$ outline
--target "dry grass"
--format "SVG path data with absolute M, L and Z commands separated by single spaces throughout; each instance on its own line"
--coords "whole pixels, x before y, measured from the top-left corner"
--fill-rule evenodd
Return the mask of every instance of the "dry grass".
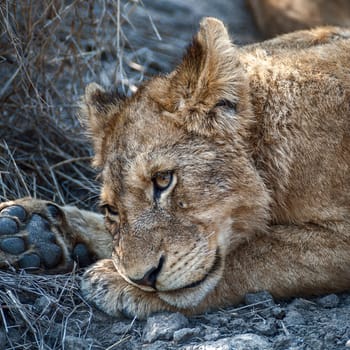
M 67 275 L 47 276 L 34 276 L 22 272 L 19 276 L 9 272 L 0 271 L 0 279 L 1 283 L 0 298 L 1 302 L 0 317 L 2 321 L 4 330 L 8 340 L 8 349 L 60 349 L 66 340 L 67 331 L 67 327 L 75 329 L 77 337 L 84 337 L 89 326 L 92 316 L 92 310 L 84 303 L 79 294 L 78 285 L 75 272 Z M 29 301 L 36 300 L 34 305 Z
M 125 25 L 131 26 L 132 11 L 143 6 L 142 1 L 129 0 L 40 0 L 6 0 L 0 2 L 0 160 L 0 201 L 15 199 L 19 197 L 28 196 L 51 200 L 63 204 L 75 204 L 83 208 L 92 209 L 97 201 L 99 186 L 95 180 L 96 172 L 90 165 L 92 150 L 86 139 L 76 116 L 77 104 L 87 82 L 96 81 L 108 86 L 119 86 L 126 95 L 134 90 L 143 77 L 145 69 L 137 60 L 123 29 Z M 92 316 L 92 309 L 80 298 L 76 273 L 57 276 L 38 276 L 22 273 L 0 271 L 0 335 L 5 334 L 8 340 L 7 349 L 64 349 L 68 329 L 78 337 L 85 338 Z M 149 23 L 157 35 L 153 22 Z M 127 338 L 121 337 L 122 343 Z
M 122 27 L 129 24 L 133 11 L 143 3 L 136 1 L 115 1 L 111 0 L 87 1 L 44 0 L 40 1 L 28 0 L 13 1 L 7 0 L 0 3 L 1 34 L 0 39 L 0 75 L 2 79 L 0 90 L 1 117 L 0 122 L 0 200 L 14 199 L 23 196 L 30 196 L 50 199 L 62 204 L 69 203 L 92 209 L 98 195 L 98 186 L 95 180 L 95 171 L 90 167 L 91 149 L 83 134 L 76 116 L 77 103 L 85 85 L 94 80 L 109 86 L 119 86 L 126 94 L 136 89 L 136 85 L 143 79 L 144 68 L 136 61 Z

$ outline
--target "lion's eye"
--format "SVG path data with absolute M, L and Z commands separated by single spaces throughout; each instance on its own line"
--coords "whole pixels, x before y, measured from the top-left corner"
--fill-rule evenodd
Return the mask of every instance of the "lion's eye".
M 156 190 L 160 192 L 165 190 L 171 185 L 173 177 L 173 175 L 172 171 L 167 171 L 163 172 L 160 172 L 156 173 L 152 179 L 155 189 Z
M 237 104 L 235 102 L 225 99 L 221 99 L 223 100 L 218 101 L 215 106 L 216 107 L 222 107 L 234 110 L 238 109 L 237 108 Z
M 107 204 L 102 204 L 100 207 L 102 212 L 103 212 L 106 217 L 112 221 L 116 221 L 118 218 L 119 213 L 118 212 L 115 208 Z

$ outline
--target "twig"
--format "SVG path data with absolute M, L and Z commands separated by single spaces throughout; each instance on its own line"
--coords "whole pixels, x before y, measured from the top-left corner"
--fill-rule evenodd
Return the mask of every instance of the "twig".
M 11 290 L 6 289 L 6 292 L 9 297 L 19 312 L 23 319 L 34 335 L 38 332 L 37 331 L 35 328 L 34 329 L 30 321 L 24 311 L 23 312 L 24 306 L 16 299 Z
M 23 186 L 24 187 L 27 194 L 29 196 L 31 195 L 26 183 L 14 159 L 6 142 L 4 141 L 3 143 L 8 155 L 10 158 L 15 168 L 17 175 L 21 182 Z

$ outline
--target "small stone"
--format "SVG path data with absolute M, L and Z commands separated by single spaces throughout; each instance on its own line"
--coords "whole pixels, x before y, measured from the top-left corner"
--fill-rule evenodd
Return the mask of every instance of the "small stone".
M 337 332 L 333 330 L 334 331 L 328 332 L 326 333 L 324 337 L 324 340 L 329 343 L 335 343 L 338 338 L 338 336 Z
M 81 243 L 78 243 L 74 248 L 72 254 L 73 259 L 78 262 L 78 263 L 80 267 L 84 267 L 89 266 L 92 262 L 92 258 L 91 260 L 89 252 L 85 244 Z
M 200 344 L 196 345 L 189 345 L 179 348 L 182 350 L 212 350 L 216 349 L 221 350 L 271 350 L 272 348 L 271 344 L 263 337 L 253 334 L 243 334 L 237 335 L 233 337 L 227 338 L 223 338 L 216 341 L 204 342 Z
M 18 263 L 20 268 L 25 269 L 36 269 L 40 267 L 41 262 L 40 258 L 37 254 L 33 253 L 29 253 L 29 254 L 24 255 L 19 261 Z
M 272 296 L 269 292 L 265 291 L 260 291 L 262 292 L 252 293 L 247 293 L 245 296 L 245 304 L 247 305 L 251 305 L 257 308 L 263 308 L 270 307 L 275 305 L 275 303 Z
M 5 217 L 0 217 L 0 236 L 3 235 L 13 235 L 17 233 L 18 231 L 18 226 L 15 220 Z
M 11 237 L 7 238 L 4 238 L 4 239 L 0 241 L 0 248 L 5 252 L 12 254 L 19 254 L 24 252 L 25 250 L 25 246 L 24 242 L 21 238 L 17 237 Z
M 288 311 L 283 321 L 287 326 L 294 326 L 303 325 L 305 324 L 305 320 L 304 318 L 298 311 L 294 310 L 289 310 L 291 311 Z
M 291 336 L 281 335 L 277 335 L 274 339 L 274 345 L 273 349 L 276 350 L 285 350 L 290 348 L 293 344 L 293 339 Z
M 227 317 L 219 314 L 217 314 L 213 313 L 209 315 L 210 324 L 213 326 L 220 327 L 228 326 L 227 325 Z
M 275 317 L 277 319 L 282 319 L 284 318 L 286 313 L 284 309 L 278 306 L 276 306 L 272 308 L 272 313 L 273 317 Z
M 308 310 L 312 310 L 317 306 L 315 302 L 306 299 L 300 298 L 296 298 L 288 305 L 288 309 L 295 309 Z
M 157 340 L 171 340 L 175 331 L 184 328 L 189 324 L 188 320 L 185 316 L 180 313 L 160 313 L 149 317 L 144 328 L 142 337 L 144 343 L 151 343 Z
M 277 330 L 277 328 L 275 320 L 271 319 L 267 319 L 269 320 L 265 320 L 262 322 L 257 323 L 254 327 L 255 330 L 262 335 L 268 336 L 272 336 L 276 334 Z
M 250 333 L 246 334 L 243 334 L 232 337 L 231 344 L 231 348 L 239 350 L 239 349 L 244 350 L 270 350 L 271 346 L 265 338 L 254 334 L 248 334 Z
M 24 222 L 26 218 L 27 214 L 25 210 L 22 206 L 17 205 L 13 205 L 5 208 L 0 212 L 0 216 L 11 216 L 16 217 L 20 220 L 18 221 Z
M 350 348 L 350 340 L 347 340 L 346 344 L 345 345 L 345 346 Z
M 149 344 L 145 344 L 142 346 L 142 350 L 168 350 L 173 349 L 173 347 L 169 347 L 169 342 L 163 341 L 158 340 L 153 343 Z
M 228 328 L 230 329 L 234 329 L 235 331 L 239 330 L 243 330 L 242 331 L 247 329 L 247 324 L 244 319 L 238 318 L 236 319 L 232 319 L 234 320 L 230 321 Z
M 201 342 L 201 344 L 195 345 L 187 345 L 180 348 L 180 350 L 234 350 L 231 346 L 231 338 L 224 338 L 214 341 L 209 341 Z
M 309 335 L 305 337 L 304 338 L 304 344 L 308 346 L 306 347 L 313 350 L 323 350 L 328 348 L 321 339 L 318 339 L 318 335 Z
M 217 340 L 220 336 L 221 335 L 218 329 L 215 328 L 210 326 L 206 326 L 205 328 L 205 332 L 204 339 L 207 341 L 213 341 Z
M 179 342 L 184 341 L 194 336 L 198 336 L 200 332 L 200 328 L 198 327 L 194 328 L 183 328 L 178 330 L 174 332 L 173 336 L 173 340 L 176 342 Z
M 335 294 L 331 294 L 320 298 L 318 298 L 317 303 L 321 306 L 325 308 L 333 308 L 337 307 L 340 301 L 338 296 Z

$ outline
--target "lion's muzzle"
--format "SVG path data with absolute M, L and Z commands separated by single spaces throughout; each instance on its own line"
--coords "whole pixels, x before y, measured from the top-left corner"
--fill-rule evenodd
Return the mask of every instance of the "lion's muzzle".
M 163 266 L 164 262 L 164 258 L 162 255 L 159 260 L 158 266 L 150 268 L 144 275 L 142 278 L 138 279 L 134 279 L 129 276 L 129 279 L 134 283 L 138 285 L 143 286 L 151 287 L 156 290 L 156 284 L 157 278 Z

